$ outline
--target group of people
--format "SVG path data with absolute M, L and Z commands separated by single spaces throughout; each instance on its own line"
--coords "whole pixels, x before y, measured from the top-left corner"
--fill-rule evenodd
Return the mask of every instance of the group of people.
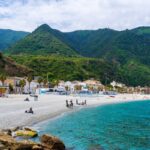
M 74 105 L 72 100 L 68 101 L 67 99 L 66 102 L 66 107 L 71 108 L 73 108 L 73 104 Z
M 78 102 L 78 99 L 76 99 L 76 105 L 87 105 L 87 104 L 86 100 L 81 102 Z
M 34 112 L 31 106 L 29 109 L 30 110 L 25 110 L 25 114 L 26 113 L 34 114 Z M 31 95 L 29 96 L 34 97 L 34 101 L 37 101 L 38 100 L 38 96 L 36 95 Z M 23 100 L 29 102 L 30 101 L 28 97 Z
M 38 95 L 31 95 L 29 96 L 34 97 L 34 101 L 37 101 L 38 99 Z M 28 97 L 23 101 L 30 101 Z
M 73 100 L 69 100 L 71 101 L 66 100 L 66 107 L 71 108 L 73 108 L 74 105 Z M 76 100 L 76 105 L 87 105 L 87 101 L 85 100 L 86 101 L 79 102 L 77 98 Z

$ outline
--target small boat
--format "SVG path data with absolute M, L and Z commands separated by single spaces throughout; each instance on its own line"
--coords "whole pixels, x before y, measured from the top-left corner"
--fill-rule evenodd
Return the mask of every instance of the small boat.
M 26 129 L 25 127 L 25 129 L 17 131 L 16 130 L 16 134 L 15 132 L 16 136 L 25 137 L 34 138 L 32 137 L 37 137 L 38 135 L 37 131 L 32 130 L 30 129 Z

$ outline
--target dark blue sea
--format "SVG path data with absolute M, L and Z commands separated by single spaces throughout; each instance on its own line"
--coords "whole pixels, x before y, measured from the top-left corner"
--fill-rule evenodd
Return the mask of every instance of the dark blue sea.
M 125 103 L 106 105 L 97 107 L 89 108 L 82 109 L 76 112 L 66 114 L 63 116 L 53 120 L 47 122 L 40 125 L 38 125 L 40 130 L 40 134 L 49 133 L 58 137 L 63 141 L 69 150 L 150 150 L 150 100 L 148 101 L 142 101 Z

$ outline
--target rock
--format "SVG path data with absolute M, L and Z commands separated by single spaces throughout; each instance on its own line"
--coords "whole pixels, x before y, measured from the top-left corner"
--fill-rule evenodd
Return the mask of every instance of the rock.
M 65 146 L 62 141 L 55 137 L 54 136 L 44 135 L 41 137 L 41 142 L 43 143 L 36 143 L 28 140 L 20 141 L 15 141 L 17 140 L 13 138 L 13 137 L 2 132 L 0 132 L 0 150 L 65 150 Z
M 11 148 L 16 142 L 11 136 L 7 135 L 4 133 L 0 133 L 0 141 L 1 145 L 5 148 L 4 149 L 8 149 Z M 10 149 L 10 150 L 11 150 L 12 149 Z M 2 150 L 3 150 L 3 149 L 2 149 Z
M 18 127 L 20 126 L 13 128 L 10 130 L 13 132 L 19 131 L 17 130 L 22 130 L 22 127 Z
M 10 136 L 12 135 L 12 131 L 10 130 L 8 130 L 7 135 L 11 135 Z
M 24 141 L 18 142 L 12 137 L 8 135 L 1 133 L 0 134 L 0 143 L 6 148 L 4 149 L 15 150 L 32 150 L 32 148 L 35 144 L 36 146 L 36 143 L 29 141 Z
M 24 130 L 29 131 L 33 131 L 35 130 L 25 127 Z
M 56 137 L 48 135 L 45 135 L 41 136 L 40 140 L 42 144 L 43 145 L 49 147 L 47 148 L 51 148 L 51 150 L 65 150 L 65 146 L 63 142 Z
M 32 147 L 32 145 L 24 144 L 17 144 L 11 147 L 12 150 L 32 150 L 33 145 Z
M 0 150 L 4 149 L 5 148 L 5 144 L 4 146 L 1 142 L 0 145 Z
M 5 129 L 0 132 L 3 132 L 5 134 L 10 135 L 11 137 L 12 133 L 11 129 Z
M 43 148 L 42 147 L 38 145 L 34 145 L 32 149 L 33 150 L 43 150 Z

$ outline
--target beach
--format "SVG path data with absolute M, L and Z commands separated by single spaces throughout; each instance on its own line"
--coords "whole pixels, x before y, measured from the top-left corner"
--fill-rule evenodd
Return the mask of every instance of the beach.
M 62 114 L 69 111 L 75 111 L 79 109 L 77 108 L 83 108 L 87 107 L 96 106 L 114 103 L 119 103 L 123 102 L 136 101 L 146 100 L 150 99 L 150 95 L 130 94 L 119 94 L 114 97 L 111 97 L 107 95 L 103 95 L 98 97 L 82 97 L 55 95 L 39 95 L 38 97 L 38 101 L 34 101 L 34 98 L 29 96 L 30 95 L 8 95 L 8 98 L 0 98 L 0 129 L 4 129 L 11 128 L 19 126 L 31 126 L 40 122 L 53 118 Z M 81 102 L 85 100 L 87 101 L 87 106 L 81 106 L 73 105 L 76 106 L 72 109 L 66 107 L 66 100 L 71 100 L 72 98 L 74 105 L 77 98 L 78 99 L 80 103 Z M 35 114 L 31 114 L 25 113 L 25 110 L 28 110 L 32 106 L 34 113 Z M 24 101 L 25 98 L 29 97 L 30 101 Z

